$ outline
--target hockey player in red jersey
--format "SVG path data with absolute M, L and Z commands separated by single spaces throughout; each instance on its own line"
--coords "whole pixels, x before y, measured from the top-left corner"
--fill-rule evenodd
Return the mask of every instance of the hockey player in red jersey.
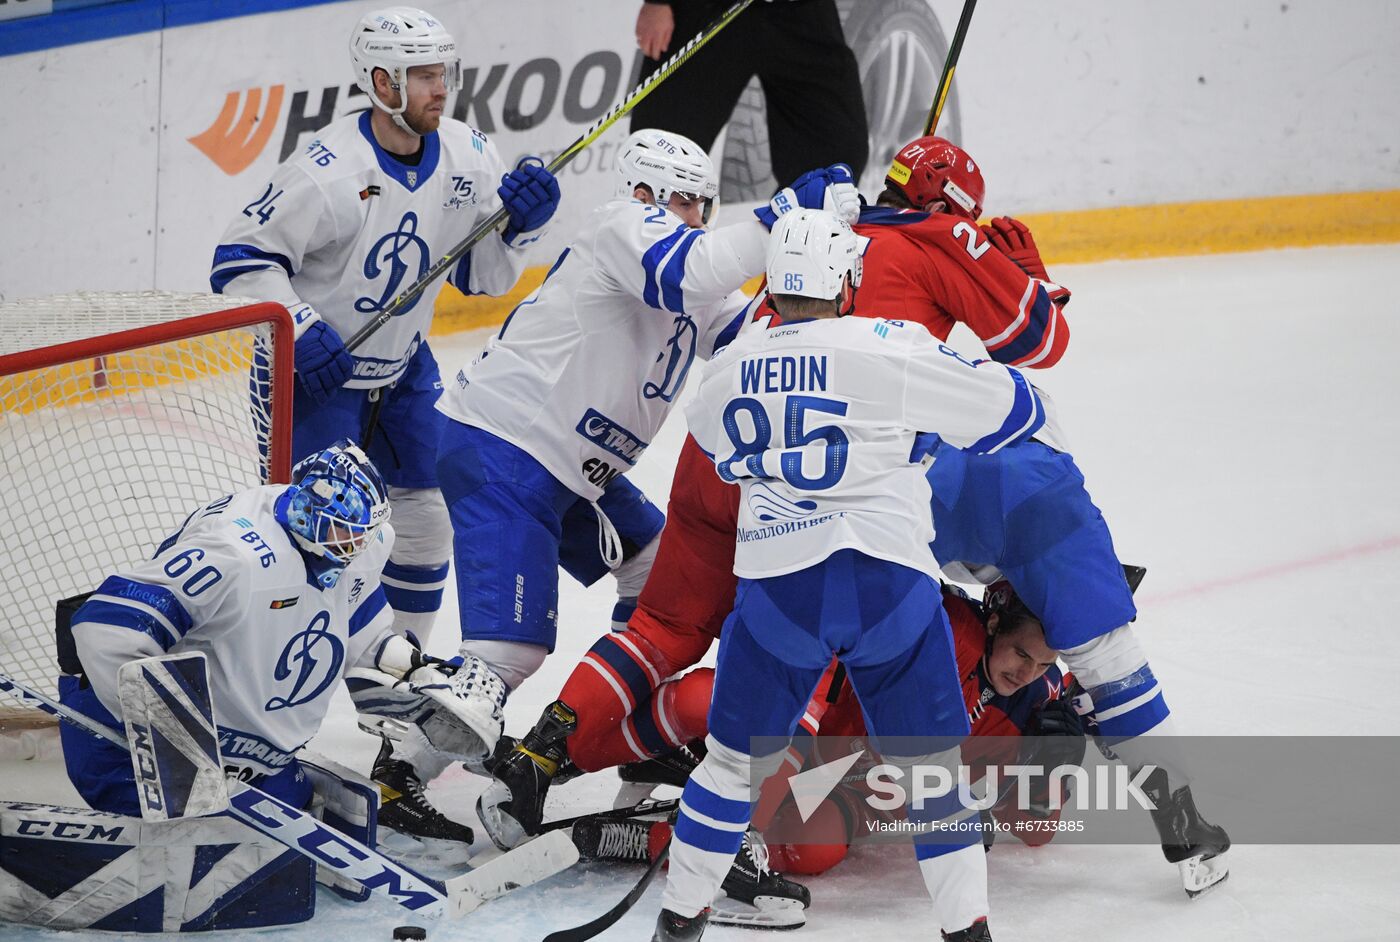
M 1058 653 L 1047 646 L 1040 621 L 1023 604 L 1006 581 L 988 587 L 984 605 L 970 599 L 957 588 L 945 585 L 941 596 L 952 627 L 959 675 L 973 733 L 962 745 L 962 759 L 973 771 L 973 782 L 980 781 L 987 767 L 1019 763 L 1051 768 L 1082 761 L 1086 743 L 1082 723 L 1065 694 L 1072 682 L 1055 664 Z M 766 783 L 754 816 L 754 825 L 765 832 L 811 835 L 806 843 L 768 843 L 768 867 L 784 874 L 815 875 L 827 871 L 846 857 L 851 838 L 875 812 L 864 802 L 867 792 L 841 786 L 799 824 L 786 782 L 802 767 L 803 737 L 864 737 L 867 733 L 861 706 L 835 663 L 822 680 L 799 726 L 798 740 L 783 767 Z M 575 827 L 575 840 L 586 858 L 632 860 L 655 858 L 670 832 L 666 822 L 590 820 Z M 1051 803 L 1048 781 L 1032 780 L 1026 797 L 1008 791 L 993 809 L 994 816 L 1029 846 L 1041 846 L 1053 836 L 1053 828 L 1016 827 L 1019 822 L 1056 821 L 1066 793 Z M 687 749 L 666 760 L 677 780 L 684 781 Z M 694 687 L 708 687 L 712 671 L 700 668 L 688 676 L 704 677 Z M 865 768 L 857 765 L 846 778 L 863 779 Z M 839 758 L 833 755 L 808 761 L 807 766 Z
M 482 796 L 529 833 L 539 825 L 548 784 L 565 760 L 587 772 L 664 754 L 704 734 L 712 672 L 705 669 L 667 680 L 703 658 L 733 605 L 736 578 L 732 573 L 738 493 L 715 475 L 712 462 L 687 435 L 674 474 L 665 527 L 652 570 L 625 631 L 603 635 L 578 665 L 559 696 L 565 719 L 551 707 L 517 747 L 493 766 L 497 784 Z M 864 207 L 855 231 L 871 240 L 853 313 L 916 321 L 942 340 L 961 321 L 983 340 L 992 359 L 1009 365 L 1047 368 L 1060 360 L 1070 335 L 1061 312 L 1070 292 L 1051 282 L 1027 227 L 1003 217 L 980 229 L 975 225 L 986 192 L 981 172 L 968 153 L 942 138 L 924 137 L 911 142 L 897 154 L 876 205 Z
M 909 143 L 896 156 L 876 205 L 864 207 L 854 229 L 872 240 L 864 258 L 865 271 L 854 314 L 919 322 L 935 336 L 946 341 L 955 323 L 963 323 L 984 343 L 992 360 L 1022 368 L 1048 368 L 1058 363 L 1068 345 L 1069 329 L 1062 312 L 1071 294 L 1050 280 L 1028 227 L 1011 217 L 999 217 L 978 228 L 985 188 L 981 172 L 966 151 L 939 137 L 923 137 Z

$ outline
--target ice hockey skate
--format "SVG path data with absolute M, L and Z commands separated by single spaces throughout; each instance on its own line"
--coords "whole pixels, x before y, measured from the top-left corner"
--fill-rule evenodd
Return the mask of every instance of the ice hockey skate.
M 992 942 L 992 936 L 986 918 L 980 918 L 967 928 L 952 933 L 942 932 L 942 939 L 946 942 Z
M 705 755 L 704 740 L 696 740 L 672 751 L 647 759 L 625 764 L 618 767 L 618 775 L 622 782 L 614 802 L 614 808 L 630 807 L 650 798 L 657 787 L 665 785 L 683 788 L 688 777 Z
M 526 837 L 538 833 L 542 823 L 544 803 L 550 784 L 567 761 L 565 739 L 577 725 L 577 718 L 573 711 L 560 700 L 549 706 L 531 731 L 517 743 L 512 751 L 494 766 L 492 783 L 478 800 L 477 809 L 479 819 L 494 843 L 504 851 L 519 845 Z
M 700 939 L 707 923 L 708 911 L 703 911 L 693 917 L 685 917 L 664 908 L 659 915 L 657 924 L 651 942 L 693 942 Z
M 391 759 L 387 741 L 374 767 L 372 778 L 380 790 L 381 800 L 378 816 L 380 846 L 385 852 L 397 857 L 426 859 L 444 865 L 454 866 L 468 863 L 474 834 L 471 829 L 448 818 L 427 801 L 424 791 L 425 786 L 408 762 Z
M 769 869 L 767 847 L 756 832 L 750 830 L 744 837 L 743 844 L 721 886 L 721 892 L 711 909 L 709 921 L 714 923 L 766 929 L 794 929 L 806 924 L 805 910 L 810 906 L 811 898 L 808 888 Z
M 1163 853 L 1168 862 L 1177 864 L 1186 894 L 1193 899 L 1207 892 L 1229 877 L 1227 853 L 1231 845 L 1228 835 L 1224 829 L 1205 820 L 1196 807 L 1188 784 L 1169 792 L 1166 771 L 1157 768 L 1148 778 L 1142 789 L 1157 807 L 1150 814 L 1161 838 Z

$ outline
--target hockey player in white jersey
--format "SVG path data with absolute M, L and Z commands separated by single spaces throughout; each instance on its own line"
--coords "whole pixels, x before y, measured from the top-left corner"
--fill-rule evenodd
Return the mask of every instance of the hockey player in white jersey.
M 709 907 L 743 840 L 750 816 L 750 783 L 775 771 L 783 750 L 754 754 L 753 736 L 776 744 L 792 734 L 810 694 L 834 654 L 846 665 L 875 737 L 934 737 L 927 752 L 945 756 L 969 730 L 949 629 L 928 544 L 934 533 L 917 436 L 936 433 L 948 445 L 977 452 L 995 451 L 1038 432 L 1045 418 L 1038 396 L 1017 370 L 991 361 L 967 362 L 915 323 L 840 317 L 851 309 L 865 240 L 829 213 L 792 213 L 774 226 L 766 272 L 782 326 L 744 333 L 709 364 L 687 418 L 696 442 L 713 456 L 719 476 L 742 486 L 734 567 L 739 579 L 735 608 L 723 627 L 705 758 L 686 784 L 675 829 L 669 876 L 655 938 L 699 939 Z M 988 939 L 985 860 L 975 830 L 963 837 L 917 844 L 917 858 L 934 902 L 935 925 L 958 942 Z M 975 814 L 954 800 L 940 808 L 930 803 L 910 820 L 960 822 Z
M 447 578 L 451 533 L 435 470 L 437 444 L 446 419 L 433 408 L 442 391 L 439 370 L 427 341 L 438 284 L 424 292 L 405 310 L 350 353 L 344 343 L 497 207 L 497 194 L 509 212 L 508 228 L 483 240 L 450 271 L 448 280 L 466 294 L 503 295 L 516 284 L 525 262 L 525 248 L 539 239 L 560 198 L 558 184 L 548 170 L 527 160 L 509 174 L 487 135 L 443 114 L 459 81 L 459 58 L 453 38 L 436 18 L 412 7 L 393 7 L 365 15 L 351 33 L 350 52 L 357 82 L 372 107 L 333 122 L 283 165 L 234 219 L 215 252 L 211 280 L 214 291 L 282 302 L 296 319 L 293 455 L 307 455 L 343 437 L 362 442 L 388 482 L 399 537 L 382 577 L 397 629 L 412 632 L 426 645 Z M 402 747 L 394 758 L 382 753 L 374 772 L 389 796 L 417 793 L 416 753 Z M 385 807 L 384 820 L 404 828 L 420 824 L 443 837 L 466 832 L 428 807 L 394 801 Z
M 442 115 L 460 72 L 455 43 L 440 22 L 423 11 L 397 7 L 365 15 L 356 25 L 349 45 L 357 82 L 370 100 L 370 109 L 337 120 L 275 171 L 272 178 L 235 218 L 215 252 L 211 281 L 214 291 L 282 302 L 294 314 L 297 329 L 293 453 L 300 458 L 342 437 L 363 440 L 371 411 L 378 398 L 377 430 L 367 450 L 389 483 L 401 538 L 385 576 L 397 625 L 425 638 L 440 601 L 449 555 L 449 531 L 434 472 L 437 437 L 444 423 L 433 407 L 441 388 L 436 362 L 427 344 L 436 284 L 350 354 L 343 343 L 494 209 L 498 191 L 511 215 L 508 229 L 481 242 L 447 275 L 463 293 L 501 295 L 513 288 L 524 266 L 524 247 L 538 240 L 560 197 L 557 184 L 544 168 L 527 163 L 507 175 L 495 146 L 482 132 Z
M 320 728 L 334 691 L 350 669 L 360 677 L 356 702 L 389 706 L 396 716 L 404 714 L 404 701 L 417 701 L 424 734 L 442 750 L 460 750 L 459 703 L 449 678 L 427 663 L 410 642 L 395 632 L 379 573 L 394 544 L 387 490 L 375 467 L 348 439 L 301 461 L 294 470 L 292 486 L 269 485 L 222 497 L 198 509 L 144 561 L 110 575 L 71 618 L 71 633 L 83 672 L 60 677 L 61 700 L 85 714 L 117 728 L 122 714 L 117 678 L 121 665 L 142 657 L 197 651 L 207 655 L 212 699 L 226 771 L 299 808 L 307 805 L 312 786 L 300 769 L 296 754 Z M 61 731 L 68 774 L 78 791 L 93 809 L 131 815 L 139 813 L 130 757 L 125 750 L 64 724 Z
M 841 206 L 848 215 L 858 211 L 858 197 L 844 166 L 811 171 L 750 217 L 712 232 L 704 227 L 719 185 L 715 168 L 703 148 L 669 131 L 641 130 L 631 134 L 618 155 L 618 197 L 595 210 L 576 239 L 558 257 L 541 288 L 518 306 L 483 352 L 450 381 L 438 407 L 452 419 L 442 439 L 438 470 L 453 522 L 465 668 L 480 680 L 483 753 L 491 750 L 501 733 L 501 709 L 507 692 L 532 674 L 555 644 L 559 566 L 587 585 L 614 569 L 621 603 L 614 620 L 625 621 L 648 572 L 664 517 L 626 478 L 673 406 L 697 357 L 707 357 L 746 303 L 736 289 L 762 271 L 768 228 L 779 214 L 800 206 Z M 505 845 L 493 811 L 494 799 L 482 806 L 492 836 Z

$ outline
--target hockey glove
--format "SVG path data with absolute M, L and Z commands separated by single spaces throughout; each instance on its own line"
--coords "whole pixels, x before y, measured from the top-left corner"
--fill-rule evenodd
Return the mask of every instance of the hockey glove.
M 983 233 L 996 248 L 1031 277 L 1044 281 L 1049 281 L 1047 271 L 1028 227 L 1020 221 L 1010 217 L 998 217 L 980 227 Z
M 1056 699 L 1048 702 L 1032 714 L 1023 739 L 1018 762 L 1023 765 L 1036 765 L 1042 767 L 1047 774 L 1031 778 L 1027 806 L 1032 813 L 1044 817 L 1050 813 L 1050 771 L 1062 765 L 1078 765 L 1082 763 L 1086 747 L 1083 723 L 1068 699 Z M 1068 779 L 1060 778 L 1063 790 L 1061 802 L 1069 799 Z
M 854 186 L 849 168 L 842 163 L 804 173 L 791 186 L 781 189 L 767 204 L 754 210 L 756 217 L 769 230 L 780 216 L 799 208 L 828 210 L 835 213 L 848 222 L 853 222 L 859 213 L 859 195 Z
M 514 170 L 504 175 L 498 193 L 509 215 L 509 223 L 502 237 L 506 245 L 519 246 L 535 239 L 516 240 L 520 235 L 538 230 L 548 222 L 558 207 L 561 197 L 559 185 L 555 176 L 532 156 L 521 159 Z
M 324 321 L 318 320 L 310 325 L 296 342 L 294 348 L 294 368 L 306 393 L 320 406 L 352 376 L 355 362 L 335 329 Z

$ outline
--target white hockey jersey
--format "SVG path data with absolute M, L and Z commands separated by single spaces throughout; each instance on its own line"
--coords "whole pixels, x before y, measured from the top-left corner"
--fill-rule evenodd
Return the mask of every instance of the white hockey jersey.
M 493 144 L 480 132 L 458 121 L 444 120 L 437 131 L 426 136 L 418 165 L 412 167 L 380 148 L 370 129 L 370 111 L 336 120 L 298 154 L 279 165 L 265 189 L 236 216 L 216 248 L 210 281 L 214 292 L 282 302 L 294 316 L 298 335 L 317 319 L 325 320 L 346 341 L 500 205 L 495 193 L 505 169 Z M 396 380 L 429 331 L 439 280 L 404 312 L 376 332 L 353 353 L 356 363 L 348 388 L 372 388 Z M 537 241 L 544 228 L 518 237 L 513 248 L 491 234 L 446 274 L 464 293 L 504 294 L 514 286 L 524 266 L 524 245 Z
M 202 651 L 207 654 L 213 703 L 224 764 L 261 775 L 278 772 L 318 730 L 345 669 L 370 660 L 391 631 L 392 616 L 378 578 L 394 541 L 388 524 L 342 573 L 333 588 L 323 588 L 274 514 L 275 502 L 288 488 L 274 484 L 223 497 L 196 511 L 147 561 L 116 571 L 74 615 L 72 631 L 84 672 L 102 704 L 120 718 L 116 671 L 124 662 L 169 652 Z
M 517 307 L 483 351 L 448 383 L 437 407 L 451 418 L 479 427 L 525 450 L 575 493 L 595 501 L 610 480 L 633 467 L 660 427 L 682 389 L 695 357 L 707 358 L 740 315 L 746 300 L 736 289 L 763 270 L 768 232 L 754 219 L 711 232 L 690 228 L 667 210 L 638 201 L 618 199 L 599 207 L 587 220 L 583 232 L 558 258 L 541 287 Z
M 805 569 L 844 547 L 932 573 L 938 569 L 928 546 L 934 535 L 926 470 L 930 442 L 920 436 L 932 434 L 957 447 L 987 454 L 1034 434 L 1044 419 L 1037 393 L 1017 370 L 991 361 L 971 363 L 915 323 L 847 317 L 806 321 L 743 333 L 706 367 L 698 395 L 685 412 L 692 435 L 715 460 L 720 477 L 741 484 L 734 572 L 745 579 L 774 576 Z

